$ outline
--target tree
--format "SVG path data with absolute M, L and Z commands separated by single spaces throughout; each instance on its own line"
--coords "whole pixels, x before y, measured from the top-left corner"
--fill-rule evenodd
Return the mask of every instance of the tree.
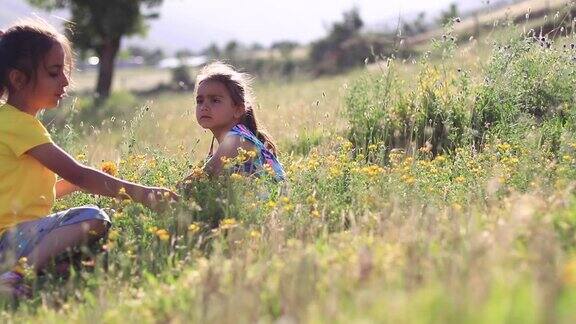
M 152 66 L 158 64 L 165 56 L 161 48 L 149 49 L 141 46 L 133 45 L 127 48 L 128 52 L 131 57 L 142 57 L 146 65 Z
M 255 42 L 250 45 L 250 50 L 253 51 L 259 51 L 264 49 L 264 46 L 261 44 L 257 42 Z
M 202 51 L 202 54 L 207 56 L 213 59 L 218 58 L 221 56 L 221 51 L 216 43 L 211 43 L 207 48 Z
M 240 45 L 237 41 L 231 40 L 225 45 L 224 50 L 224 56 L 229 59 L 233 61 L 236 57 L 237 52 L 240 46 Z
M 187 49 L 181 49 L 176 51 L 175 55 L 178 59 L 182 60 L 193 56 L 194 54 L 191 50 Z
M 138 34 L 144 34 L 147 28 L 146 19 L 158 18 L 158 13 L 153 10 L 162 4 L 162 0 L 109 0 L 105 1 L 97 0 L 27 0 L 33 5 L 48 10 L 69 8 L 71 15 L 71 21 L 66 24 L 67 35 L 72 41 L 74 45 L 81 53 L 92 49 L 100 59 L 99 70 L 96 88 L 96 95 L 99 101 L 107 98 L 110 94 L 114 72 L 114 65 L 123 37 Z
M 364 24 L 360 16 L 357 8 L 353 8 L 343 14 L 343 21 L 334 23 L 328 35 L 324 38 L 312 43 L 310 55 L 311 61 L 315 64 L 319 63 L 327 59 L 327 57 L 333 56 L 334 53 L 338 48 L 342 44 L 348 40 L 359 34 Z
M 407 36 L 413 36 L 424 32 L 427 30 L 426 23 L 426 16 L 425 12 L 420 12 L 417 16 L 412 22 L 404 21 L 402 23 L 402 30 L 404 35 Z
M 289 41 L 278 41 L 280 42 L 276 42 L 271 45 L 271 49 L 275 49 L 280 51 L 282 58 L 286 60 L 290 58 L 291 55 L 295 48 L 297 48 L 299 44 L 297 42 Z
M 458 7 L 456 3 L 452 3 L 447 10 L 448 11 L 443 11 L 440 15 L 438 22 L 442 27 L 451 21 L 459 15 L 458 11 Z

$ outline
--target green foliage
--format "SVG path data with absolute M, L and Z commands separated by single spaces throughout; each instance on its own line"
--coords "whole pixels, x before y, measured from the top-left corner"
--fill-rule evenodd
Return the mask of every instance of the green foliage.
M 76 101 L 74 109 L 78 112 L 75 118 L 76 123 L 82 122 L 93 125 L 112 118 L 116 119 L 125 118 L 131 115 L 131 110 L 136 110 L 136 109 L 140 103 L 136 97 L 129 92 L 116 92 L 104 101 L 95 101 L 91 98 L 83 98 Z
M 312 43 L 310 53 L 310 60 L 317 74 L 331 73 L 340 72 L 363 63 L 368 58 L 372 56 L 371 47 L 377 47 L 375 52 L 379 54 L 383 48 L 380 44 L 371 42 L 364 38 L 360 37 L 360 31 L 363 26 L 363 22 L 357 9 L 354 8 L 349 11 L 344 13 L 343 21 L 334 23 L 329 33 L 325 38 Z
M 402 24 L 402 34 L 405 36 L 412 36 L 426 32 L 429 29 L 427 28 L 425 19 L 426 17 L 426 13 L 424 12 L 420 12 L 416 18 L 412 21 L 411 22 L 407 21 L 403 21 Z
M 514 40 L 496 46 L 488 63 L 482 70 L 479 84 L 473 83 L 469 72 L 456 67 L 450 53 L 454 51 L 455 41 L 447 39 L 436 45 L 441 62 L 433 64 L 427 60 L 422 61 L 415 85 L 401 83 L 394 71 L 394 63 L 388 62 L 386 70 L 379 74 L 368 74 L 354 83 L 349 89 L 346 99 L 346 116 L 351 126 L 349 137 L 353 142 L 363 147 L 380 142 L 389 148 L 428 147 L 434 154 L 475 143 L 477 149 L 481 149 L 486 135 L 491 132 L 502 137 L 524 137 L 526 129 L 538 126 L 542 131 L 540 144 L 548 147 L 554 152 L 558 152 L 559 138 L 565 130 L 573 129 L 572 122 L 574 113 L 571 107 L 575 102 L 576 84 L 576 68 L 570 50 L 562 48 L 548 48 L 527 38 Z
M 440 26 L 444 26 L 447 24 L 451 23 L 454 18 L 458 17 L 459 13 L 458 9 L 458 5 L 456 3 L 452 3 L 446 11 L 444 11 L 440 14 L 440 18 L 438 19 L 438 23 Z
M 513 128 L 525 116 L 540 122 L 553 119 L 565 123 L 568 115 L 573 115 L 570 107 L 574 104 L 576 87 L 576 65 L 572 59 L 571 53 L 567 50 L 546 48 L 535 43 L 530 39 L 513 41 L 506 44 L 498 45 L 485 70 L 484 81 L 477 91 L 473 116 L 473 127 L 476 133 L 477 141 L 481 141 L 482 136 L 487 128 L 498 125 L 502 128 Z
M 184 65 L 181 65 L 171 70 L 172 78 L 172 82 L 179 90 L 184 91 L 194 91 L 194 82 L 191 76 L 190 70 L 188 66 Z
M 507 43 L 511 48 L 496 48 L 487 64 L 470 71 L 455 54 L 455 40 L 438 41 L 435 51 L 405 72 L 398 61 L 385 62 L 380 71 L 347 76 L 344 113 L 350 126 L 347 139 L 327 135 L 314 118 L 339 111 L 337 105 L 316 104 L 319 115 L 306 111 L 309 107 L 301 103 L 304 89 L 320 97 L 316 82 L 309 82 L 282 87 L 282 96 L 296 95 L 287 105 L 290 117 L 301 108 L 311 119 L 288 125 L 288 118 L 279 118 L 281 109 L 261 111 L 280 121 L 279 125 L 287 182 L 279 186 L 266 175 L 258 179 L 230 172 L 212 180 L 191 165 L 191 155 L 183 148 L 173 152 L 163 145 L 156 147 L 135 134 L 151 131 L 146 118 L 157 124 L 170 116 L 182 123 L 183 109 L 171 115 L 152 114 L 183 103 L 174 100 L 154 111 L 155 106 L 142 106 L 125 128 L 113 130 L 123 143 L 113 149 L 121 179 L 170 187 L 182 194 L 181 201 L 158 213 L 127 200 L 121 201 L 78 193 L 58 201 L 57 210 L 91 202 L 110 209 L 114 225 L 105 243 L 106 253 L 98 258 L 92 272 L 80 270 L 67 279 L 26 277 L 27 282 L 35 284 L 35 297 L 16 306 L 0 299 L 5 322 L 91 322 L 96 318 L 105 322 L 139 321 L 144 322 L 384 322 L 403 323 L 456 322 L 461 323 L 494 322 L 531 323 L 550 322 L 573 323 L 576 282 L 576 131 L 569 52 L 561 49 L 539 49 L 537 44 Z M 53 137 L 75 153 L 83 152 L 84 135 L 70 127 L 53 127 Z M 492 116 L 476 148 L 473 144 L 473 130 L 482 116 Z M 163 143 L 192 131 L 187 127 L 179 134 L 175 127 L 167 127 Z M 241 153 L 237 158 L 224 161 L 229 171 L 249 153 Z M 335 129 L 339 119 L 325 122 Z M 190 173 L 189 183 L 180 183 Z M 549 69 L 539 67 L 542 60 Z
M 143 9 L 150 9 L 159 6 L 163 0 L 118 0 L 108 1 L 105 6 L 99 1 L 87 0 L 27 0 L 32 4 L 47 9 L 70 9 L 72 17 L 68 27 L 72 33 L 68 35 L 75 45 L 83 51 L 93 49 L 97 51 L 103 46 L 107 39 L 119 38 L 123 36 L 131 35 L 145 32 L 145 18 L 154 18 L 157 14 L 143 12 Z
M 158 13 L 150 10 L 161 5 L 162 0 L 108 0 L 104 6 L 101 1 L 95 0 L 27 0 L 32 4 L 47 9 L 70 9 L 71 19 L 65 23 L 68 38 L 81 53 L 92 50 L 97 53 L 100 60 L 98 81 L 95 88 L 100 100 L 104 100 L 110 95 L 114 69 L 114 63 L 120 47 L 122 37 L 138 34 L 144 34 L 146 30 L 145 20 L 158 17 Z
M 427 147 L 434 155 L 467 143 L 469 135 L 470 111 L 469 112 L 471 88 L 469 75 L 465 72 L 455 72 L 451 69 L 442 65 L 438 66 L 424 62 L 417 78 L 417 84 L 411 89 L 399 81 L 392 61 L 388 61 L 386 70 L 380 74 L 371 74 L 359 79 L 350 87 L 346 99 L 346 114 L 351 126 L 348 136 L 352 142 L 365 149 L 370 145 L 382 143 L 389 150 L 395 148 Z

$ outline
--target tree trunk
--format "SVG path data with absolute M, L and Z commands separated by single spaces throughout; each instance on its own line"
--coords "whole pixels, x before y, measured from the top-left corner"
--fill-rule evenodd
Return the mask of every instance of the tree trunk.
M 98 49 L 99 61 L 99 70 L 96 91 L 96 97 L 98 102 L 104 101 L 109 97 L 111 90 L 116 57 L 120 47 L 120 37 L 106 40 L 102 46 Z

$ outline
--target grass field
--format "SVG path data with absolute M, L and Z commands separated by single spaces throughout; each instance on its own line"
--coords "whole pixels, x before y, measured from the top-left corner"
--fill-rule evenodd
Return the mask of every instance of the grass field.
M 46 114 L 43 119 L 55 126 L 54 139 L 80 159 L 98 168 L 102 160 L 114 161 L 122 178 L 174 188 L 184 176 L 195 170 L 197 178 L 180 192 L 185 199 L 160 215 L 134 203 L 78 194 L 58 202 L 58 209 L 91 202 L 113 209 L 114 226 L 94 267 L 87 265 L 67 279 L 28 276 L 27 280 L 36 288 L 34 298 L 15 304 L 5 300 L 0 315 L 5 322 L 207 322 L 230 323 L 246 322 L 521 323 L 570 323 L 576 321 L 576 206 L 574 196 L 576 173 L 576 66 L 573 49 L 556 46 L 548 48 L 524 39 L 521 28 L 510 28 L 487 39 L 458 45 L 450 40 L 432 46 L 429 55 L 405 61 L 386 61 L 345 75 L 286 83 L 256 83 L 257 114 L 280 144 L 282 160 L 289 176 L 285 185 L 233 174 L 208 180 L 194 168 L 205 155 L 211 137 L 195 124 L 192 94 L 166 93 L 153 98 L 114 99 L 120 103 L 113 116 L 92 125 L 75 121 L 64 127 L 66 116 L 80 113 L 72 101 L 63 105 L 59 114 Z

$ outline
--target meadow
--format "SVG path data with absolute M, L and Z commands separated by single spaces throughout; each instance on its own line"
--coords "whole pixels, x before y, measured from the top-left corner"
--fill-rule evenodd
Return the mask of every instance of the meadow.
M 344 75 L 311 80 L 256 84 L 257 114 L 280 145 L 280 157 L 289 178 L 280 185 L 264 177 L 255 179 L 232 173 L 217 179 L 207 179 L 199 169 L 212 137 L 195 125 L 192 93 L 167 93 L 151 98 L 137 98 L 127 93 L 117 93 L 99 118 L 82 118 L 82 98 L 70 100 L 57 113 L 47 112 L 43 117 L 57 142 L 82 161 L 126 179 L 175 188 L 184 199 L 158 214 L 130 201 L 77 194 L 58 202 L 58 210 L 91 202 L 110 209 L 114 224 L 95 263 L 85 262 L 68 278 L 27 276 L 27 280 L 35 289 L 34 298 L 17 303 L 4 299 L 0 316 L 3 322 L 207 322 L 230 323 L 246 322 L 523 323 L 570 323 L 576 321 L 576 206 L 574 196 L 576 173 L 576 65 L 572 34 L 554 40 L 527 34 L 521 28 L 511 27 L 482 39 L 458 43 L 448 37 L 434 42 L 427 54 L 407 60 L 388 59 Z M 182 187 L 176 185 L 191 172 L 196 179 Z M 242 153 L 231 165 L 250 157 Z

